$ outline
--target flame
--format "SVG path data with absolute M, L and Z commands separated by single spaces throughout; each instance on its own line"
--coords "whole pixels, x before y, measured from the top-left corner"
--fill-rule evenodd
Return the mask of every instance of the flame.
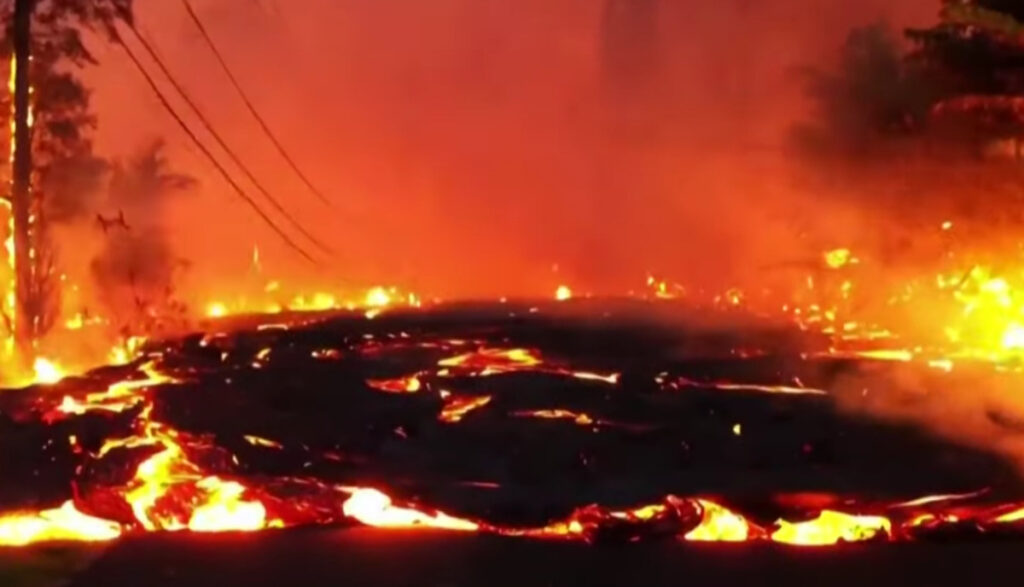
M 208 305 L 206 311 L 207 317 L 214 318 L 221 318 L 228 315 L 228 310 L 225 304 L 221 302 L 213 302 Z
M 471 521 L 452 517 L 442 512 L 428 514 L 415 509 L 395 506 L 389 496 L 375 489 L 369 488 L 357 488 L 352 491 L 350 496 L 343 504 L 343 513 L 347 516 L 353 518 L 366 525 L 378 527 L 399 528 L 432 528 L 462 531 L 478 531 L 479 525 Z
M 559 301 L 565 301 L 571 299 L 573 296 L 572 290 L 566 285 L 562 285 L 557 288 L 555 295 L 555 299 Z
M 842 542 L 857 542 L 870 540 L 883 536 L 888 537 L 892 535 L 892 524 L 888 518 L 877 516 L 857 516 L 824 509 L 815 519 L 803 522 L 793 523 L 782 520 L 777 521 L 777 528 L 771 535 L 771 539 L 776 542 L 797 545 L 830 545 Z
M 43 357 L 39 357 L 34 360 L 33 368 L 35 375 L 35 382 L 42 384 L 53 384 L 62 380 L 65 376 L 61 368 L 51 361 Z
M 71 501 L 67 501 L 61 507 L 36 513 L 17 513 L 0 515 L 0 546 L 23 546 L 34 543 L 57 541 L 102 542 L 118 538 L 122 532 L 121 527 L 116 523 L 87 515 L 80 512 Z
M 830 268 L 835 269 L 839 269 L 849 264 L 857 262 L 848 248 L 837 248 L 824 253 L 824 260 L 826 265 Z
M 392 298 L 388 291 L 381 287 L 375 287 L 368 291 L 364 299 L 365 306 L 372 308 L 380 308 L 388 306 L 392 303 Z
M 69 330 L 79 330 L 83 328 L 85 324 L 85 320 L 81 313 L 78 313 L 73 316 L 65 321 L 65 327 Z
M 6 266 L 8 273 L 5 284 L 6 292 L 3 300 L 4 314 L 7 318 L 7 332 L 4 338 L 4 350 L 9 357 L 15 350 L 15 322 L 17 318 L 17 278 L 15 232 L 15 223 L 11 199 L 0 199 L 0 203 L 6 215 L 7 236 L 4 240 L 4 246 Z M 14 101 L 12 98 L 9 122 L 9 162 L 11 166 L 11 180 L 13 183 L 13 168 L 16 146 L 16 118 L 14 110 Z M 17 63 L 16 55 L 12 54 L 10 61 L 9 91 L 11 96 L 15 95 L 16 85 Z

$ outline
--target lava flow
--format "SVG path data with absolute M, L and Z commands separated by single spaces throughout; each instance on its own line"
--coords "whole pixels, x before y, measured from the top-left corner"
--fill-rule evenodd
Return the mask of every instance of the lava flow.
M 330 318 L 280 327 L 241 326 L 235 332 L 148 344 L 131 363 L 3 394 L 1 416 L 34 433 L 4 440 L 17 451 L 28 438 L 51 435 L 50 446 L 66 445 L 67 497 L 35 510 L 30 489 L 22 499 L 11 498 L 0 520 L 0 545 L 17 546 L 46 541 L 106 541 L 142 532 L 246 532 L 307 525 L 359 524 L 387 528 L 427 528 L 539 539 L 640 541 L 670 536 L 684 542 L 773 542 L 791 545 L 831 545 L 843 542 L 924 540 L 953 533 L 967 537 L 1024 536 L 1024 502 L 997 488 L 999 464 L 937 443 L 905 458 L 920 460 L 920 480 L 950 478 L 943 470 L 951 460 L 966 466 L 964 479 L 986 490 L 898 499 L 871 479 L 872 490 L 827 492 L 817 501 L 786 498 L 787 490 L 765 486 L 756 500 L 727 486 L 704 485 L 692 498 L 678 490 L 688 484 L 673 471 L 692 462 L 736 469 L 736 478 L 754 482 L 744 462 L 774 458 L 814 490 L 836 475 L 852 475 L 824 451 L 833 442 L 863 443 L 887 429 L 848 430 L 831 440 L 819 421 L 829 417 L 834 429 L 846 426 L 827 412 L 837 383 L 830 376 L 844 359 L 803 349 L 787 361 L 724 357 L 714 364 L 651 354 L 642 329 L 634 333 L 590 331 L 591 344 L 633 337 L 638 352 L 582 360 L 548 339 L 542 317 L 526 330 L 510 328 L 503 303 L 487 326 L 453 334 L 443 309 L 427 311 L 414 324 L 400 316 L 349 321 Z M 885 386 L 884 368 L 894 363 L 859 358 Z M 612 498 L 621 478 L 632 479 L 637 495 Z M 765 435 L 775 435 L 779 455 L 763 454 Z M 30 473 L 14 470 L 11 477 L 31 487 Z M 948 373 L 921 366 L 940 381 Z M 770 423 L 789 412 L 787 427 Z M 628 507 L 602 505 L 625 500 L 639 505 Z M 570 479 L 580 493 L 563 494 Z M 703 465 L 687 475 L 699 480 Z M 714 375 L 725 369 L 733 380 Z

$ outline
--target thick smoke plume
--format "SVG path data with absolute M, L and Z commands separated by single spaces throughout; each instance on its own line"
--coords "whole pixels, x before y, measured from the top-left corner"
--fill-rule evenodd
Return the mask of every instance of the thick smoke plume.
M 101 299 L 107 311 L 114 311 L 117 321 L 129 325 L 141 321 L 144 331 L 152 331 L 151 319 L 172 319 L 177 312 L 176 279 L 178 272 L 186 266 L 186 262 L 176 256 L 168 239 L 164 218 L 171 197 L 194 188 L 195 181 L 191 177 L 172 172 L 163 150 L 163 141 L 153 141 L 127 160 L 114 163 L 105 207 L 110 217 L 98 216 L 97 220 L 104 235 L 102 247 L 90 267 L 94 279 L 101 292 Z
M 793 183 L 785 136 L 805 104 L 793 69 L 829 60 L 851 26 L 889 19 L 898 26 L 935 13 L 929 1 L 835 3 L 826 1 L 709 2 L 557 0 L 463 0 L 375 2 L 360 0 L 307 0 L 285 3 L 234 1 L 195 3 L 238 75 L 297 160 L 336 202 L 336 210 L 322 208 L 293 176 L 258 132 L 176 3 L 139 2 L 139 18 L 169 64 L 264 181 L 317 233 L 330 240 L 340 254 L 314 268 L 289 255 L 232 196 L 212 170 L 174 137 L 170 154 L 203 182 L 203 196 L 172 210 L 175 246 L 196 264 L 195 287 L 217 290 L 217 276 L 245 271 L 254 245 L 259 245 L 267 268 L 282 279 L 331 284 L 395 283 L 440 296 L 537 294 L 569 281 L 582 290 L 623 292 L 652 271 L 714 286 L 750 277 L 751 269 L 806 248 L 791 220 L 800 213 L 818 234 L 858 233 L 843 211 L 835 211 Z M 124 60 L 111 53 L 95 76 L 103 148 L 112 152 L 132 147 L 137 130 L 163 124 L 168 137 L 180 136 Z M 213 215 L 232 220 L 201 234 L 186 229 Z

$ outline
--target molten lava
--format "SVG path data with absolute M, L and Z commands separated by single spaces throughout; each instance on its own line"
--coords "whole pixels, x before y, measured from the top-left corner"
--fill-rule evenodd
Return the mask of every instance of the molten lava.
M 697 527 L 685 534 L 684 538 L 689 541 L 712 542 L 744 542 L 754 536 L 759 536 L 763 534 L 762 530 L 752 527 L 744 517 L 729 510 L 722 506 L 706 500 L 698 500 L 701 512 L 701 518 L 700 523 Z
M 0 515 L 0 546 L 23 546 L 35 543 L 68 541 L 99 542 L 117 539 L 122 533 L 122 528 L 115 522 L 89 516 L 78 511 L 73 502 L 69 501 L 58 508 L 34 513 L 15 513 Z
M 344 514 L 369 526 L 392 528 L 430 528 L 465 531 L 477 531 L 480 525 L 470 521 L 452 517 L 440 512 L 429 514 L 413 508 L 395 506 L 389 496 L 375 489 L 357 488 L 352 491 L 350 496 L 343 504 Z
M 408 501 L 398 501 L 386 491 L 388 464 L 373 470 L 375 489 L 359 478 L 343 483 L 300 474 L 248 473 L 244 450 L 279 457 L 301 454 L 303 471 L 332 464 L 364 464 L 378 453 L 401 452 L 401 441 L 419 435 L 439 437 L 478 422 L 500 428 L 540 420 L 562 420 L 577 426 L 546 425 L 545 433 L 599 435 L 609 430 L 625 438 L 660 429 L 664 421 L 641 427 L 608 421 L 588 402 L 604 400 L 627 409 L 636 408 L 622 392 L 636 378 L 614 362 L 603 372 L 537 345 L 479 328 L 460 339 L 450 333 L 433 337 L 412 329 L 382 334 L 373 330 L 332 342 L 310 337 L 310 347 L 301 346 L 303 319 L 280 316 L 237 337 L 228 333 L 204 335 L 195 343 L 144 347 L 141 338 L 122 341 L 111 354 L 118 367 L 107 374 L 68 379 L 54 361 L 37 359 L 35 382 L 48 385 L 35 391 L 34 417 L 45 426 L 70 425 L 82 417 L 126 424 L 94 446 L 73 434 L 68 440 L 81 470 L 123 460 L 122 474 L 75 479 L 75 497 L 59 507 L 0 515 L 0 545 L 16 546 L 55 540 L 103 541 L 138 532 L 197 531 L 250 531 L 347 521 L 384 528 L 430 528 L 532 538 L 594 541 L 610 537 L 632 541 L 666 535 L 690 542 L 768 542 L 817 547 L 845 542 L 911 540 L 949 527 L 1018 528 L 1024 516 L 1020 503 L 983 503 L 983 492 L 931 496 L 887 505 L 834 495 L 827 503 L 791 509 L 775 523 L 716 499 L 668 496 L 661 502 L 619 510 L 592 503 L 546 523 L 518 526 Z M 381 359 L 385 378 L 360 376 L 336 393 L 361 393 L 381 399 L 390 408 L 357 417 L 346 425 L 373 431 L 359 454 L 310 442 L 291 443 L 274 428 L 243 427 L 231 442 L 175 424 L 160 407 L 160 393 L 231 386 L 237 378 L 248 390 L 257 376 L 291 364 L 297 377 L 316 369 L 360 364 Z M 842 302 L 859 287 L 845 278 L 837 289 L 839 300 L 786 305 L 784 312 L 804 330 L 827 334 L 832 347 L 802 352 L 799 361 L 838 359 L 924 366 L 940 378 L 979 357 L 1002 363 L 1024 349 L 1024 298 L 1010 280 L 978 268 L 961 277 L 955 287 L 941 279 L 934 282 L 956 305 L 958 318 L 943 328 L 943 338 L 964 344 L 956 353 L 940 345 L 901 348 L 889 345 L 897 338 L 870 319 L 843 315 Z M 829 401 L 829 386 L 806 386 L 798 376 L 758 382 L 683 371 L 642 371 L 646 393 L 668 398 L 702 394 L 763 394 L 766 402 Z M 557 390 L 547 403 L 515 407 L 509 382 L 531 381 L 530 376 L 554 386 L 572 387 L 575 405 L 563 405 Z M 726 414 L 709 414 L 721 436 L 739 445 L 759 435 L 765 426 Z M 420 298 L 376 287 L 351 306 L 374 314 L 397 303 L 418 308 Z M 338 296 L 323 294 L 297 298 L 277 308 L 326 310 L 351 307 Z M 870 263 L 840 248 L 817 260 L 836 275 Z M 735 288 L 713 296 L 729 311 L 756 306 L 757 295 Z M 655 300 L 693 299 L 682 286 L 651 277 L 648 282 Z M 388 410 L 406 400 L 427 415 L 428 424 L 411 425 Z M 209 317 L 227 317 L 250 306 L 215 301 L 206 308 Z M 503 485 L 486 479 L 488 467 L 480 467 L 480 481 L 459 481 L 460 486 L 498 491 Z M 737 351 L 729 360 L 767 356 L 768 348 Z M 272 403 L 292 409 L 288 394 L 275 392 Z M 591 456 L 580 450 L 578 470 L 590 471 Z M 556 292 L 556 303 L 574 297 L 567 287 Z M 410 369 L 396 369 L 405 356 L 413 356 Z M 807 280 L 809 291 L 820 288 L 820 280 Z M 89 328 L 85 320 L 73 323 L 76 329 Z M 395 488 L 409 480 L 395 478 Z
M 788 544 L 810 546 L 830 545 L 842 542 L 859 542 L 882 538 L 892 538 L 892 524 L 889 519 L 879 516 L 859 516 L 826 510 L 819 513 L 818 517 L 808 521 L 792 523 L 780 519 L 771 535 L 772 541 Z

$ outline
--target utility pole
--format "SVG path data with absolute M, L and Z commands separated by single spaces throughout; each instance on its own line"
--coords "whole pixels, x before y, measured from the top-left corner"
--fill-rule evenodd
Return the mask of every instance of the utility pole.
M 35 330 L 36 312 L 34 308 L 34 267 L 32 235 L 32 134 L 30 122 L 30 66 L 32 33 L 31 29 L 35 0 L 14 0 L 13 26 L 14 72 L 13 102 L 14 108 L 11 206 L 14 252 L 12 257 L 15 295 L 14 324 L 14 337 L 17 351 L 23 360 L 30 361 Z

